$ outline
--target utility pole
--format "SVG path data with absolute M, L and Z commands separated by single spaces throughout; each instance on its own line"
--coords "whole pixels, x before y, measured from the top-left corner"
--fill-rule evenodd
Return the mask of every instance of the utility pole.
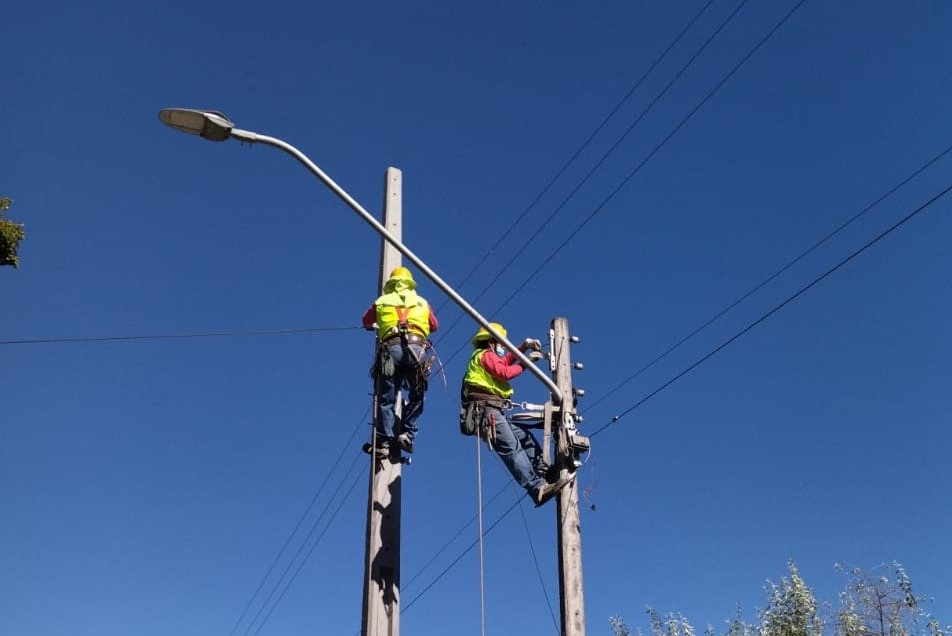
M 392 444 L 390 458 L 378 459 L 370 449 L 370 480 L 366 532 L 365 573 L 363 603 L 362 636 L 399 636 L 400 590 L 401 469 L 399 444 Z M 391 236 L 402 242 L 402 171 L 391 167 L 386 170 L 383 224 Z M 391 271 L 401 265 L 401 253 L 386 240 L 382 240 L 379 292 L 381 293 Z M 375 425 L 377 416 L 375 386 L 373 416 Z M 396 406 L 399 417 L 402 400 L 398 398 Z
M 578 479 L 573 479 L 558 494 L 556 511 L 558 526 L 560 593 L 562 636 L 585 636 L 585 623 L 578 485 Z M 563 478 L 578 470 L 580 465 L 579 454 L 590 449 L 589 439 L 579 434 L 575 425 L 578 418 L 575 407 L 576 397 L 584 392 L 573 388 L 571 373 L 572 368 L 581 369 L 581 364 L 572 365 L 568 345 L 579 340 L 569 335 L 567 319 L 563 318 L 555 318 L 550 325 L 550 368 L 553 379 L 561 392 L 562 400 L 557 412 L 556 457 L 557 465 Z

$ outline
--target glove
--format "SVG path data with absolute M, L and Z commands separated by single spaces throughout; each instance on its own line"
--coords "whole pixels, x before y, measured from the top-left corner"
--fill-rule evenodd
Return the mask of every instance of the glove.
M 541 351 L 534 350 L 529 352 L 527 356 L 532 363 L 536 362 L 546 357 Z
M 375 322 L 370 326 L 369 327 L 365 327 L 363 328 L 367 331 L 375 331 L 377 328 L 377 323 Z
M 537 339 L 528 338 L 523 341 L 521 349 L 526 350 L 532 350 L 537 352 L 541 351 L 541 342 Z

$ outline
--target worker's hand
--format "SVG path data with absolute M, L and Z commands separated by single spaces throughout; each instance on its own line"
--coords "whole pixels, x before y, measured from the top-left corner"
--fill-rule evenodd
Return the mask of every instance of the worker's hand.
M 363 328 L 367 331 L 375 331 L 377 328 L 377 323 L 375 322 L 369 326 Z
M 541 351 L 541 343 L 538 339 L 526 338 L 522 344 L 521 349 L 524 351 L 528 350 L 532 350 L 537 352 Z
M 533 350 L 528 353 L 527 357 L 534 363 L 545 358 L 545 355 L 540 351 Z

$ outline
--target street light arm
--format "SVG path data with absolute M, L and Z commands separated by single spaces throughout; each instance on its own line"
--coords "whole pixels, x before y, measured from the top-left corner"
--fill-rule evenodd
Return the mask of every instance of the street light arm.
M 230 132 L 231 137 L 250 143 L 259 143 L 275 147 L 293 156 L 328 187 L 369 225 L 431 280 L 463 310 L 515 355 L 522 365 L 540 380 L 551 392 L 555 400 L 561 405 L 564 396 L 556 383 L 539 368 L 515 345 L 491 326 L 490 322 L 478 312 L 438 275 L 408 248 L 398 240 L 371 214 L 367 211 L 342 188 L 297 148 L 280 139 L 239 129 L 232 128 Z

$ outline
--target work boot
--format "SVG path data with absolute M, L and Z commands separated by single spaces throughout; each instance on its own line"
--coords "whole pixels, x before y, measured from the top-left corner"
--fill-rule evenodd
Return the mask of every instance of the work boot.
M 566 485 L 575 478 L 576 473 L 572 471 L 569 475 L 554 482 L 546 482 L 536 490 L 532 494 L 536 507 L 540 507 L 553 497 Z
M 400 445 L 402 449 L 408 453 L 413 453 L 413 440 L 408 433 L 401 433 L 397 438 L 397 440 Z

